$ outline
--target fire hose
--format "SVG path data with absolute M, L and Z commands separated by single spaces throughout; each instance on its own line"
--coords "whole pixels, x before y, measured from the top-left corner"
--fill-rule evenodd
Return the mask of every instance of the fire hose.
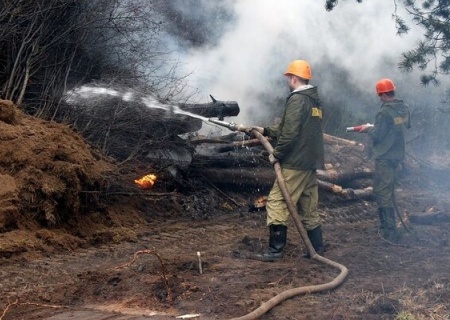
M 292 200 L 283 175 L 280 164 L 277 161 L 274 166 L 277 181 L 286 203 L 291 216 L 311 258 L 312 259 L 331 266 L 340 270 L 340 274 L 328 283 L 294 288 L 282 292 L 264 303 L 252 312 L 240 317 L 229 320 L 251 320 L 259 318 L 281 302 L 288 299 L 301 294 L 320 292 L 335 289 L 343 283 L 348 274 L 348 269 L 343 265 L 319 255 L 315 250 L 300 219 L 296 206 Z M 251 132 L 261 143 L 267 151 L 271 154 L 273 153 L 273 147 L 265 137 L 255 129 L 252 129 Z M 209 119 L 209 121 L 227 128 L 233 131 L 238 130 L 239 126 L 235 124 L 217 120 Z

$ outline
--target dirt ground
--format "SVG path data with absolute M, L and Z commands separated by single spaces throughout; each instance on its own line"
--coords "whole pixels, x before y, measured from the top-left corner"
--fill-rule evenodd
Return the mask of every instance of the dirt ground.
M 300 256 L 306 250 L 292 221 L 289 227 L 286 254 L 282 262 L 266 263 L 244 258 L 245 254 L 262 251 L 267 247 L 268 231 L 265 225 L 265 211 L 248 212 L 249 206 L 259 194 L 218 189 L 198 184 L 182 192 L 161 180 L 150 190 L 139 190 L 132 181 L 150 168 L 131 165 L 119 168 L 115 163 L 98 155 L 65 127 L 20 116 L 18 121 L 8 122 L 4 116 L 0 126 L 0 320 L 23 319 L 207 319 L 228 319 L 244 316 L 278 294 L 290 289 L 327 283 L 338 277 L 339 269 Z M 399 226 L 404 235 L 398 244 L 390 244 L 378 236 L 375 204 L 369 200 L 320 202 L 326 248 L 326 257 L 347 267 L 349 272 L 344 282 L 333 290 L 294 296 L 280 303 L 259 318 L 281 320 L 321 319 L 336 320 L 359 319 L 450 319 L 450 222 L 443 220 L 427 224 L 415 224 L 407 222 L 408 214 L 424 212 L 449 213 L 450 194 L 447 172 L 436 175 L 415 168 L 402 176 L 397 189 L 397 201 L 409 229 Z M 79 206 L 73 192 L 84 195 Z

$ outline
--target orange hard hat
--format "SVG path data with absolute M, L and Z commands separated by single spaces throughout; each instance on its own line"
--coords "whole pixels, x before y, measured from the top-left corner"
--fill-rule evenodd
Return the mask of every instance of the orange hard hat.
M 309 63 L 303 60 L 296 60 L 292 62 L 291 62 L 288 67 L 285 73 L 283 74 L 286 75 L 286 76 L 290 74 L 297 76 L 304 79 L 310 80 L 312 77 L 311 71 Z
M 380 94 L 388 92 L 394 91 L 396 88 L 392 80 L 388 79 L 380 79 L 376 84 L 376 88 L 377 94 Z

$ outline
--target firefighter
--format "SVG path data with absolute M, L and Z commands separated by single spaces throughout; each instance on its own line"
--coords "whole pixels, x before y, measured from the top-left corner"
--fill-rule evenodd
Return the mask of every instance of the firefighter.
M 373 185 L 373 193 L 377 203 L 379 220 L 379 229 L 383 237 L 387 240 L 395 242 L 399 240 L 399 234 L 396 227 L 395 206 L 395 191 L 396 171 L 405 156 L 405 131 L 411 127 L 410 122 L 410 113 L 408 108 L 402 100 L 396 98 L 395 93 L 396 88 L 392 80 L 388 79 L 381 79 L 376 84 L 376 91 L 382 103 L 381 107 L 376 116 L 374 126 L 364 125 L 360 132 L 367 132 L 372 142 L 372 151 L 375 165 Z
M 321 223 L 317 208 L 318 204 L 318 185 L 316 177 L 316 169 L 324 169 L 324 148 L 322 126 L 322 114 L 321 103 L 317 88 L 308 83 L 312 77 L 309 62 L 302 60 L 296 60 L 290 63 L 285 73 L 290 92 L 286 100 L 281 121 L 279 125 L 271 127 L 251 127 L 251 130 L 256 130 L 262 134 L 275 139 L 276 143 L 273 153 L 269 155 L 269 160 L 272 164 L 279 163 L 291 197 L 294 204 L 298 204 L 300 217 L 315 250 L 319 255 L 324 255 L 324 248 Z M 269 229 L 269 246 L 267 251 L 256 256 L 256 260 L 267 261 L 277 261 L 282 259 L 287 237 L 287 224 L 289 213 L 286 202 L 276 180 L 268 196 L 266 205 L 267 215 L 267 225 Z M 241 128 L 240 131 L 249 131 L 248 128 Z

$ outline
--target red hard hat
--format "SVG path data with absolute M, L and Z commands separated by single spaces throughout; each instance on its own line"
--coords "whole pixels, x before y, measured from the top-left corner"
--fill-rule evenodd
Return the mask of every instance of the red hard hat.
M 376 88 L 377 94 L 380 94 L 388 92 L 394 91 L 396 88 L 392 80 L 388 79 L 380 79 L 376 84 Z

